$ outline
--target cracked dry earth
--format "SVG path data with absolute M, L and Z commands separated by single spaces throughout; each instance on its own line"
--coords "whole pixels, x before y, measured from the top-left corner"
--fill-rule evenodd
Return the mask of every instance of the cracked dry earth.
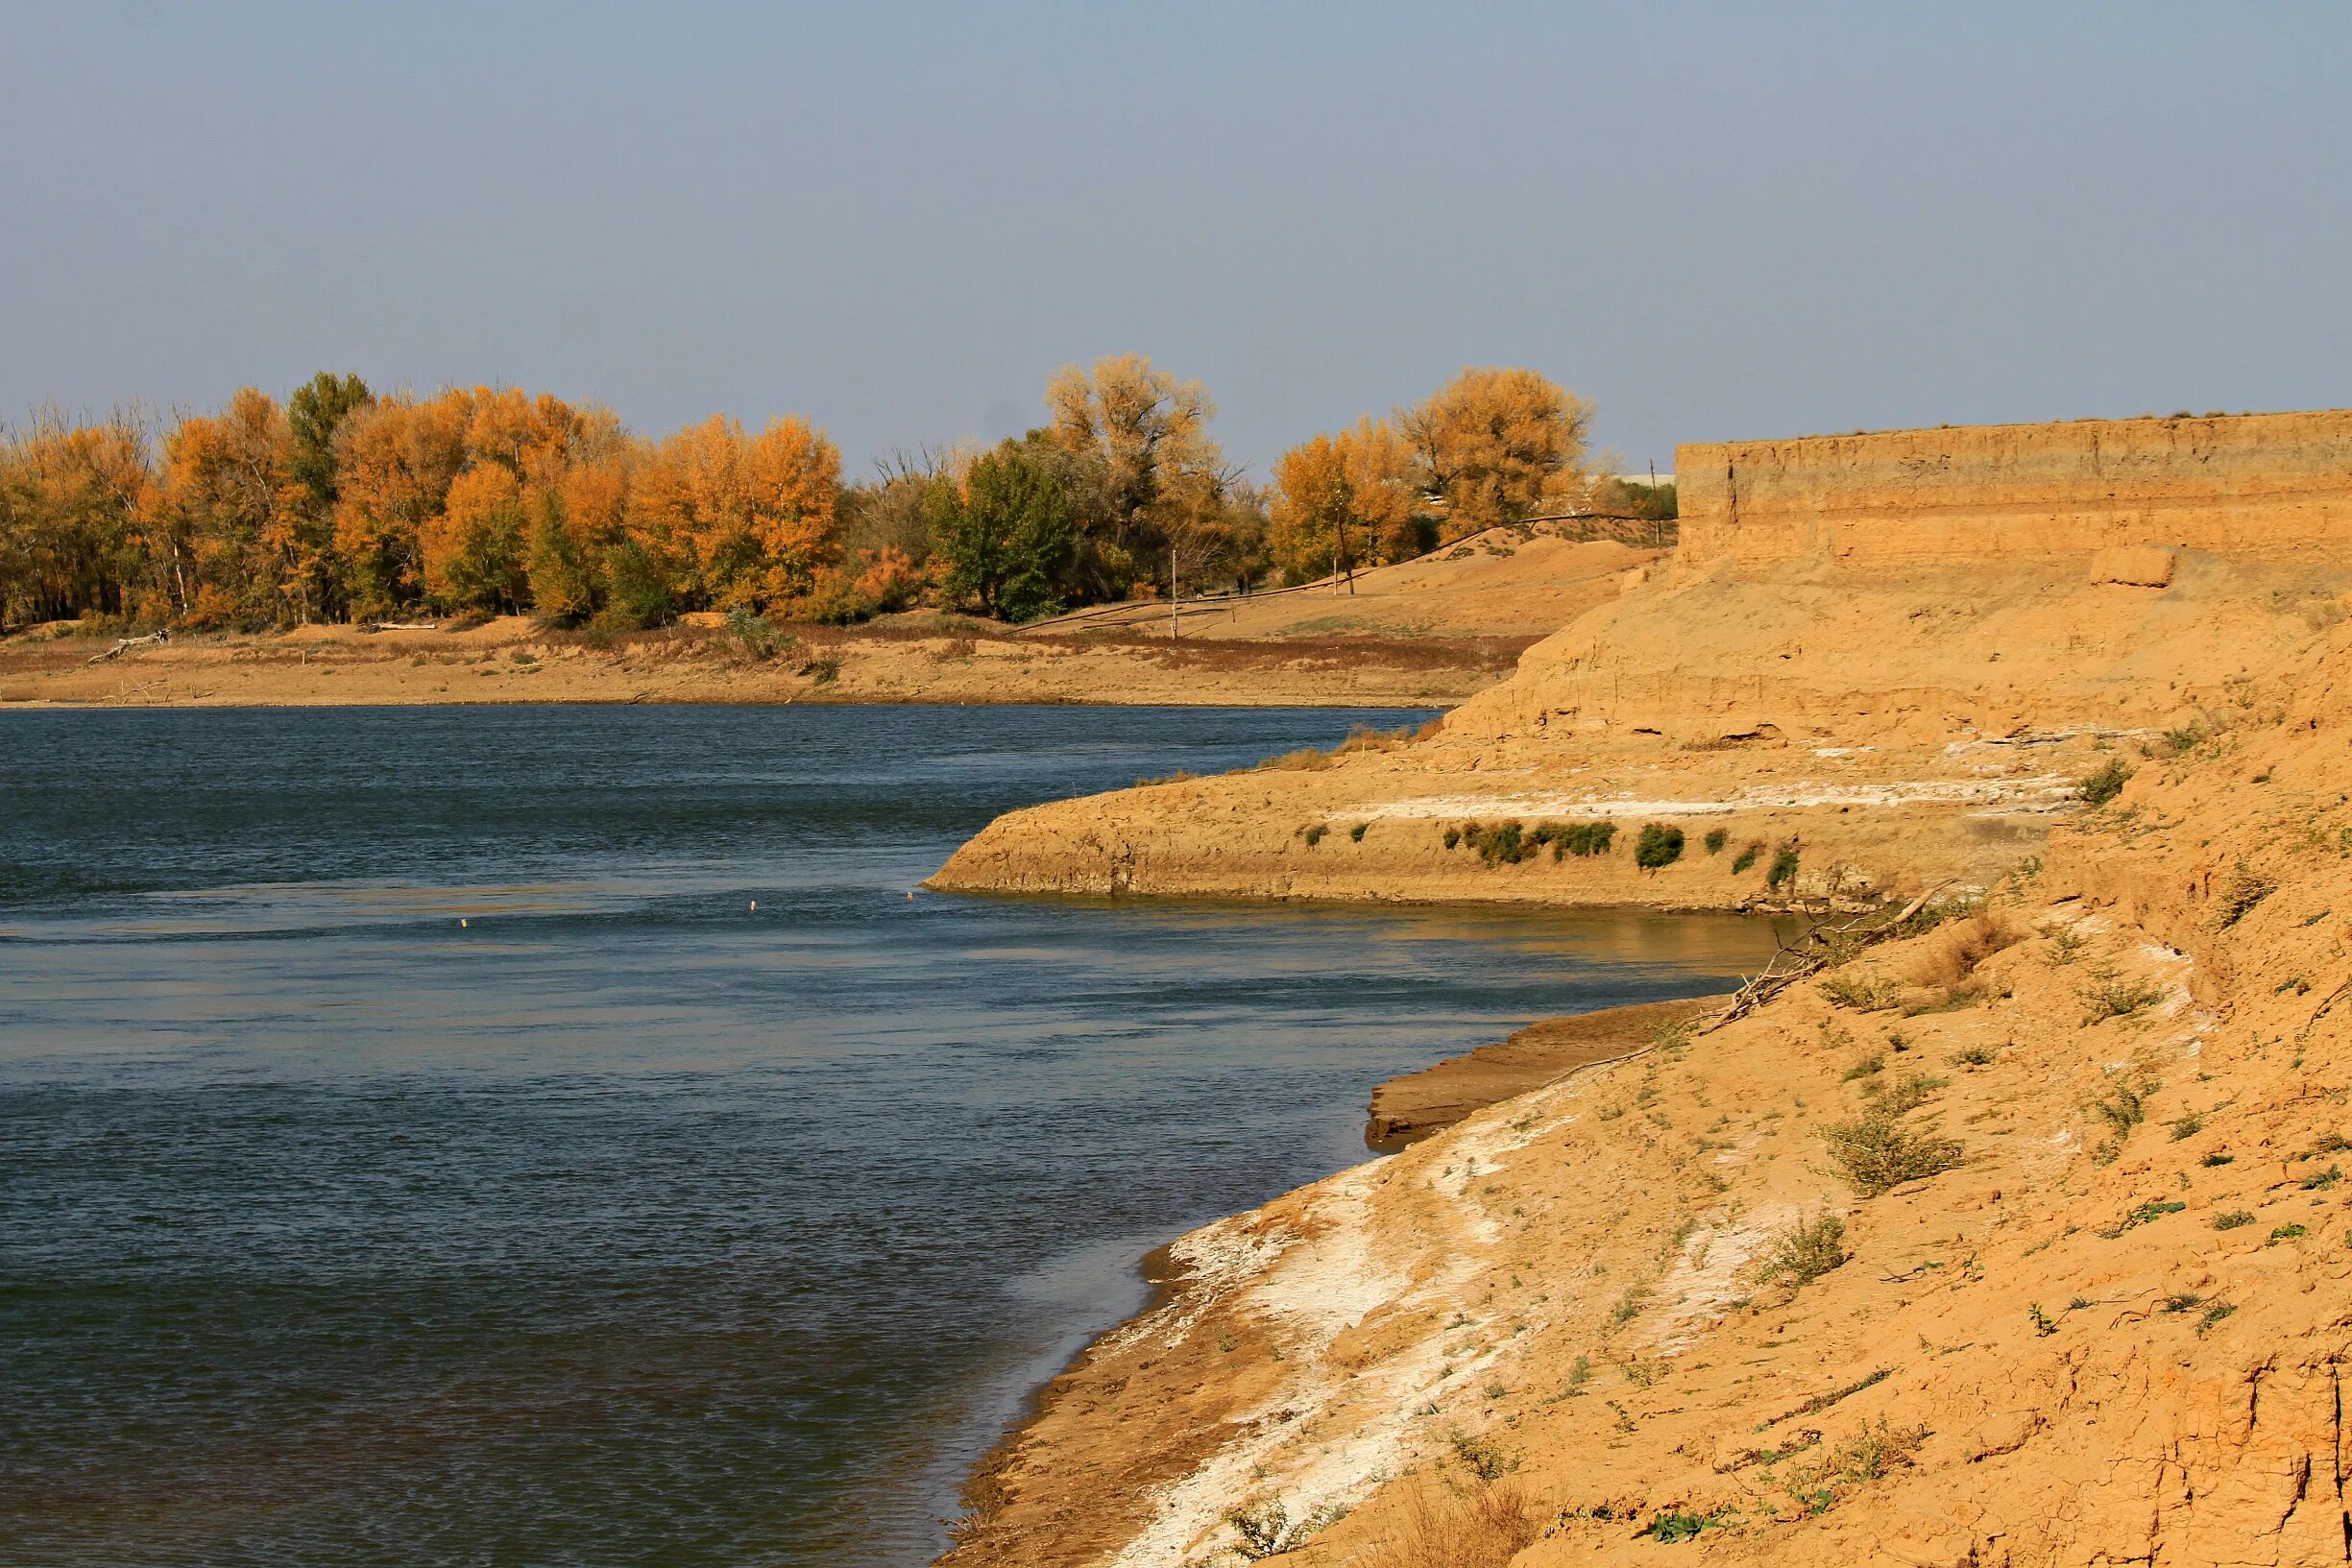
M 2113 806 L 2069 822 L 1975 913 L 1873 950 L 1740 1020 L 1503 1101 L 1412 1147 L 1189 1235 L 1173 1249 L 1186 1271 L 1161 1305 L 1097 1348 L 1048 1390 L 1038 1415 L 976 1476 L 952 1566 L 1118 1564 L 1163 1568 L 1265 1559 L 1319 1568 L 1723 1560 L 1832 1564 L 2301 1564 L 2349 1561 L 2342 1374 L 2352 1342 L 2352 644 L 2339 631 L 2295 681 L 2296 699 L 2176 757 L 2146 760 Z M 1846 1178 L 1825 1131 L 1843 1125 L 1883 1153 L 1890 1135 L 1957 1163 L 1877 1192 Z M 1776 1252 L 1826 1215 L 1843 1221 L 1816 1278 L 1770 1270 Z M 1432 1541 L 1431 1508 L 1460 1526 Z

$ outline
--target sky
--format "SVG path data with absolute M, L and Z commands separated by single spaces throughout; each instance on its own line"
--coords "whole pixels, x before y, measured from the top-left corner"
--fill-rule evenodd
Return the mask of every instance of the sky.
M 1227 453 L 1260 474 L 1294 441 L 1422 398 L 1465 364 L 1531 365 L 1596 402 L 1595 438 L 1633 469 L 1670 469 L 1676 443 L 1926 424 L 2352 404 L 2352 5 L 1039 5 L 172 4 L 170 0 L 0 0 L 0 412 L 217 405 L 246 383 L 282 395 L 319 369 L 356 370 L 377 388 L 503 382 L 607 405 L 649 434 L 723 410 L 753 425 L 796 411 L 828 428 L 856 474 L 894 448 L 1008 435 L 1041 420 L 1044 382 L 1061 365 L 1131 350 L 1209 389 Z

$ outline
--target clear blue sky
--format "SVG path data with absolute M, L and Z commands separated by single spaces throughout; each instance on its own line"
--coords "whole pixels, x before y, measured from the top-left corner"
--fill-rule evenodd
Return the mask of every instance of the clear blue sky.
M 1938 422 L 2352 404 L 2352 6 L 1321 6 L 181 5 L 162 0 L 0 1 L 0 415 L 46 401 L 99 411 L 120 398 L 210 406 L 247 381 L 281 393 L 319 368 L 356 369 L 377 386 L 499 380 L 606 402 L 649 432 L 721 409 L 752 422 L 802 410 L 831 429 L 854 470 L 892 446 L 1007 433 L 1038 419 L 1042 383 L 1059 363 L 1131 349 L 1210 387 L 1228 451 L 1260 470 L 1292 440 L 1420 396 L 1464 363 L 1530 364 L 1598 400 L 1598 437 L 1637 468 L 1684 441 Z

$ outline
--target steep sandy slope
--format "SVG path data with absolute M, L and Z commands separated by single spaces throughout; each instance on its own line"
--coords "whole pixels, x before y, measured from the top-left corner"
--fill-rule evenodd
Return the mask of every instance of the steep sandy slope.
M 2342 1379 L 2352 1323 L 2352 640 L 2341 635 L 2282 673 L 2288 701 L 2225 709 L 2215 731 L 2184 753 L 2143 759 L 2120 800 L 2058 828 L 2045 858 L 2019 864 L 1980 913 L 1867 952 L 1744 1019 L 1500 1103 L 1413 1147 L 1182 1238 L 1175 1291 L 1049 1390 L 1040 1417 L 977 1479 L 957 1564 L 1209 1564 L 1272 1554 L 1285 1563 L 1418 1568 L 1696 1559 L 1830 1564 L 2304 1564 L 2351 1560 Z
M 1539 528 L 1493 528 L 1420 558 L 1298 589 L 1218 599 L 1187 600 L 1180 608 L 1183 636 L 1228 640 L 1370 634 L 1388 637 L 1540 637 L 1555 630 L 1574 615 L 1614 597 L 1624 573 L 1663 558 L 1664 551 L 1606 540 L 1575 540 Z M 1171 618 L 1167 604 L 1102 607 L 1040 624 L 1031 636 L 1092 627 L 1124 627 L 1164 635 Z
M 2159 573 L 2081 558 L 1853 565 L 1824 556 L 1759 565 L 1677 560 L 1527 651 L 1515 677 L 1456 710 L 1434 736 L 1215 779 L 1184 780 L 1009 814 L 958 852 L 934 880 L 949 888 L 1375 899 L 1465 899 L 1711 906 L 1909 890 L 1939 880 L 1979 886 L 2042 839 L 2102 751 L 2175 730 L 2189 735 L 2280 699 L 2278 675 L 2340 619 L 2352 570 L 2340 556 L 2290 560 L 2227 557 L 2161 550 Z M 1608 854 L 1480 852 L 1463 828 L 1595 822 L 1617 825 Z M 1635 865 L 1635 836 L 1651 821 L 1685 832 L 1682 858 L 1653 874 Z

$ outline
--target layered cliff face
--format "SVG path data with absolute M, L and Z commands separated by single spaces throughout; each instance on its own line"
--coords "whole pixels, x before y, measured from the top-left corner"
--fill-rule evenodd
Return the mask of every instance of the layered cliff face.
M 2280 709 L 2239 710 L 2176 756 L 2146 760 L 2111 805 L 2060 825 L 2045 858 L 1997 887 L 1982 912 L 1869 951 L 1724 1028 L 1681 1036 L 1494 1106 L 1408 1150 L 1185 1237 L 1173 1251 L 1187 1271 L 1164 1305 L 1098 1346 L 978 1480 L 956 1564 L 1208 1566 L 1260 1556 L 1321 1568 L 1495 1568 L 1655 1560 L 1696 1543 L 1707 1559 L 1799 1564 L 2305 1564 L 2352 1560 L 2343 1378 L 2352 1334 L 2352 638 L 2342 632 L 2279 672 L 2294 693 Z
M 1952 428 L 1683 446 L 1676 457 L 1685 567 L 1703 567 L 1727 560 L 1753 565 L 1819 557 L 1860 563 L 2057 559 L 2122 545 L 2182 548 L 2243 558 L 2290 559 L 2352 543 L 2352 411 L 2336 411 Z
M 2352 414 L 1944 431 L 1683 451 L 1677 472 L 1697 475 L 1673 564 L 1626 573 L 1621 592 L 1527 651 L 1513 678 L 1453 712 L 1436 735 L 1267 771 L 1158 785 L 1010 814 L 959 852 L 934 880 L 950 888 L 1335 898 L 1449 899 L 1720 906 L 1910 891 L 1938 880 L 1980 887 L 2041 842 L 2079 778 L 2115 752 L 2167 745 L 2285 698 L 2277 674 L 2343 617 L 2352 550 L 2325 545 L 2352 524 Z M 1607 854 L 1480 854 L 1497 826 L 1537 831 L 1605 820 L 1619 830 Z M 1636 866 L 1631 848 L 1650 822 L 1685 833 L 1683 856 L 1654 871 Z

